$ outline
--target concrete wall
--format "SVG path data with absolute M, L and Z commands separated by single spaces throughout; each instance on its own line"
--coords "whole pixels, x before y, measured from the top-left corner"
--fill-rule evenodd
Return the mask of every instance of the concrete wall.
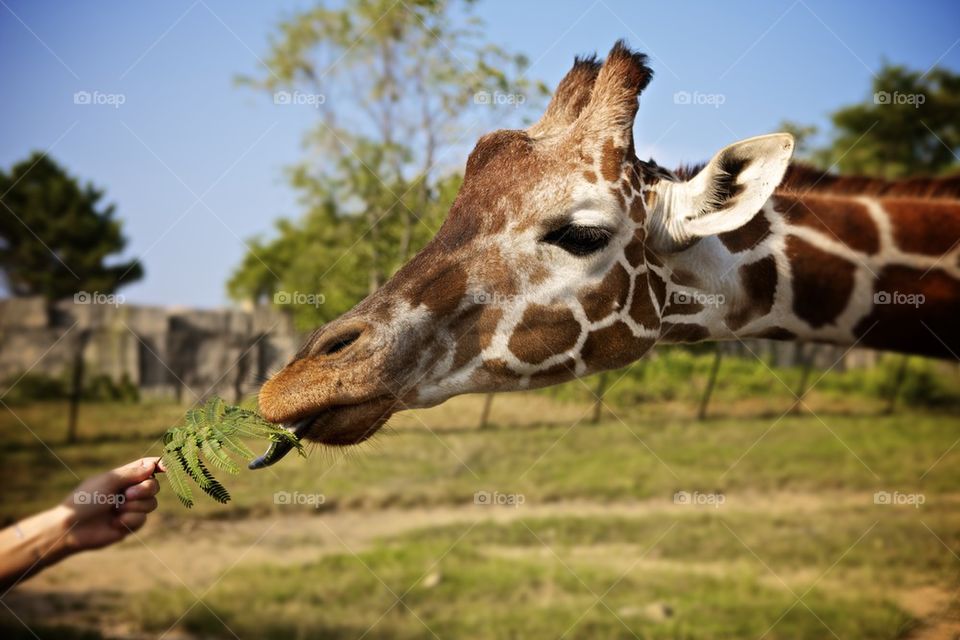
M 81 353 L 87 377 L 106 375 L 117 381 L 126 376 L 147 396 L 175 397 L 191 403 L 201 396 L 216 394 L 231 400 L 254 393 L 265 378 L 284 364 L 295 351 L 303 338 L 294 331 L 289 317 L 271 309 L 241 310 L 195 310 L 119 304 L 79 304 L 69 300 L 60 302 L 50 310 L 41 298 L 0 299 L 0 381 L 18 376 L 26 371 L 54 376 L 67 376 Z

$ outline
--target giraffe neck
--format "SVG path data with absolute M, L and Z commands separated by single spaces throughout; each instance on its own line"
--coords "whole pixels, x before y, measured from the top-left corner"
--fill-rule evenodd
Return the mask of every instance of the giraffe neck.
M 684 342 L 758 337 L 851 345 L 956 359 L 960 353 L 960 201 L 944 198 L 895 198 L 840 195 L 779 193 L 770 198 L 750 222 L 734 232 L 706 238 L 683 251 L 663 258 L 663 267 L 652 267 L 666 282 L 662 337 L 663 342 Z

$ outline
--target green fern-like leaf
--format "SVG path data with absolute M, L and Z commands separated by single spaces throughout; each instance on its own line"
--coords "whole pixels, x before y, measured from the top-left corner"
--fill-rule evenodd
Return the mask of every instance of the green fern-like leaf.
M 170 484 L 172 489 L 182 504 L 188 508 L 193 506 L 193 498 L 191 489 L 187 474 L 184 470 L 184 464 L 183 459 L 178 450 L 165 451 L 161 458 L 165 470 L 165 474 Z
M 219 441 L 210 437 L 205 437 L 201 436 L 201 448 L 204 458 L 217 468 L 224 471 L 235 475 L 239 473 L 240 468 L 223 448 Z M 207 433 L 212 433 L 212 431 L 207 431 Z
M 181 425 L 172 428 L 165 433 L 162 460 L 172 489 L 182 504 L 189 508 L 194 504 L 190 480 L 194 481 L 202 491 L 222 504 L 230 500 L 230 492 L 212 475 L 211 466 L 232 474 L 239 473 L 240 468 L 230 454 L 249 460 L 255 457 L 254 452 L 243 442 L 242 438 L 254 438 L 277 442 L 288 442 L 296 447 L 300 455 L 306 455 L 298 439 L 287 430 L 264 419 L 255 412 L 228 405 L 220 398 L 213 397 L 202 407 L 188 410 Z

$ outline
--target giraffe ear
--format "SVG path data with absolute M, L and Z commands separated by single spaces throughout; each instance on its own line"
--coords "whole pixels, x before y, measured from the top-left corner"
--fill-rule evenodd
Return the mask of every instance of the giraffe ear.
M 539 137 L 563 132 L 577 120 L 590 98 L 591 92 L 600 70 L 601 66 L 595 55 L 587 57 L 576 57 L 572 68 L 560 82 L 542 118 L 528 129 L 530 137 Z
M 742 226 L 755 216 L 780 183 L 787 169 L 794 147 L 794 137 L 787 133 L 777 133 L 747 139 L 727 146 L 719 152 L 693 177 L 685 182 L 660 181 L 655 207 L 651 215 L 651 241 L 654 250 L 673 251 L 682 249 L 698 238 L 732 231 Z
M 638 96 L 651 80 L 653 73 L 647 64 L 647 55 L 630 50 L 622 40 L 614 45 L 600 69 L 589 100 L 578 121 L 578 126 L 582 126 L 587 134 L 602 136 L 608 133 L 617 137 L 631 138 L 633 124 L 638 108 Z M 617 145 L 625 144 L 626 140 L 616 140 Z

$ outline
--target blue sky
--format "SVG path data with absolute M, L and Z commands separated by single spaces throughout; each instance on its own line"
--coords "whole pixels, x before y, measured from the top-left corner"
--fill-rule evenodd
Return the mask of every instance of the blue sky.
M 0 107 L 0 166 L 7 168 L 34 150 L 46 150 L 76 175 L 107 189 L 107 199 L 116 203 L 130 241 L 126 254 L 143 258 L 147 278 L 122 290 L 129 302 L 210 307 L 228 304 L 223 283 L 245 252 L 244 239 L 269 232 L 276 217 L 300 215 L 295 194 L 284 181 L 283 168 L 303 158 L 301 135 L 316 114 L 309 108 L 278 108 L 268 97 L 234 85 L 236 74 L 256 72 L 276 20 L 312 3 L 301 1 L 188 0 L 147 3 L 107 0 L 80 3 L 0 0 L 0 45 L 4 92 Z M 831 109 L 867 98 L 872 74 L 885 60 L 925 70 L 934 64 L 960 70 L 960 4 L 953 2 L 837 2 L 806 0 L 735 2 L 651 2 L 609 0 L 552 2 L 485 0 L 477 8 L 492 41 L 528 56 L 534 64 L 528 75 L 553 86 L 566 71 L 575 54 L 607 50 L 618 37 L 649 53 L 657 76 L 642 98 L 636 133 L 638 149 L 665 164 L 701 160 L 733 140 L 767 132 L 784 120 L 824 125 Z M 76 105 L 72 96 L 78 91 L 123 94 L 123 105 Z M 676 104 L 678 91 L 703 97 L 699 100 L 721 104 Z M 504 109 L 502 127 L 520 126 L 516 110 Z M 453 154 L 455 166 L 465 161 L 466 148 Z

